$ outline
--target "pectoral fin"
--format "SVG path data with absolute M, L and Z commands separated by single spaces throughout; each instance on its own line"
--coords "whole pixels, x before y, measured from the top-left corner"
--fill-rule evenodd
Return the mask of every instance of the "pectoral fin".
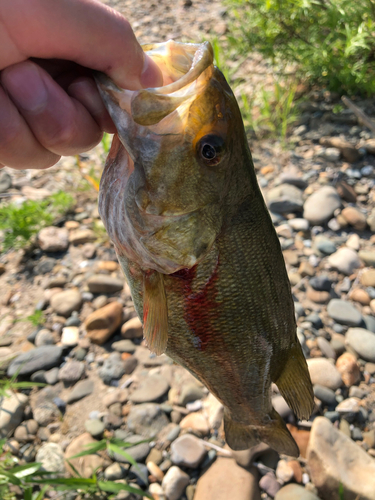
M 306 361 L 299 343 L 296 341 L 290 351 L 289 357 L 284 369 L 278 378 L 274 381 L 288 405 L 293 411 L 299 419 L 308 419 L 313 411 L 314 405 L 314 396 L 312 386 Z
M 168 319 L 167 302 L 162 274 L 155 271 L 150 271 L 144 274 L 143 285 L 143 323 L 144 335 L 149 349 L 157 355 L 161 355 L 166 350 L 168 338 Z

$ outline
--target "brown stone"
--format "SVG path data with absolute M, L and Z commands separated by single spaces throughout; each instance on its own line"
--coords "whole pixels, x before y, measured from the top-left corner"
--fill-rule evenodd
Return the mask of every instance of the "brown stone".
M 293 470 L 293 472 L 294 480 L 298 483 L 302 483 L 302 468 L 298 460 L 292 460 L 288 462 L 289 467 Z
M 121 325 L 122 319 L 122 305 L 118 302 L 112 302 L 95 311 L 88 316 L 85 322 L 85 327 L 89 337 L 93 343 L 101 345 L 105 343 Z
M 76 229 L 78 230 L 73 230 L 70 232 L 69 239 L 70 243 L 74 245 L 78 245 L 88 243 L 96 240 L 97 238 L 96 234 L 91 230 L 89 229 Z
M 348 224 L 349 224 L 355 229 L 359 231 L 363 231 L 366 227 L 367 225 L 366 216 L 355 207 L 353 207 L 349 206 L 349 207 L 344 208 L 340 214 L 344 217 Z
M 339 194 L 341 198 L 350 203 L 355 203 L 357 199 L 357 196 L 355 191 L 353 187 L 349 185 L 344 181 L 340 181 L 336 186 L 337 191 Z
M 328 303 L 331 299 L 331 294 L 327 291 L 319 291 L 315 290 L 311 287 L 308 287 L 306 294 L 306 297 L 310 300 L 316 303 L 320 304 L 324 304 Z
M 130 319 L 125 323 L 124 323 L 121 329 L 121 336 L 126 339 L 142 338 L 143 336 L 143 329 L 142 324 L 139 318 L 135 317 Z
M 304 261 L 300 263 L 299 270 L 298 269 L 299 274 L 303 277 L 307 276 L 311 277 L 314 276 L 315 272 L 315 271 L 312 265 L 309 262 L 305 261 Z
M 303 457 L 306 457 L 307 448 L 309 441 L 310 435 L 310 431 L 299 429 L 295 426 L 291 424 L 286 424 L 289 430 L 297 444 L 300 451 L 300 455 Z
M 358 288 L 356 288 L 350 293 L 349 298 L 354 301 L 358 302 L 363 305 L 367 305 L 370 304 L 371 299 L 369 295 L 365 290 Z
M 260 500 L 260 491 L 258 485 L 258 473 L 256 468 L 252 466 L 249 470 L 244 469 L 236 464 L 235 459 L 219 457 L 211 467 L 202 475 L 198 481 L 196 490 L 194 500 Z
M 370 269 L 368 270 L 364 270 L 361 275 L 360 280 L 362 284 L 361 285 L 374 287 L 375 285 L 375 269 Z
M 360 379 L 360 370 L 355 357 L 351 353 L 346 352 L 339 357 L 336 362 L 336 367 L 339 372 L 344 383 L 348 387 L 349 387 L 357 383 Z
M 206 418 L 202 414 L 198 413 L 190 413 L 180 421 L 180 425 L 181 429 L 192 429 L 193 433 L 203 437 L 209 433 L 209 426 Z
M 319 141 L 321 145 L 328 147 L 334 147 L 340 150 L 341 155 L 347 162 L 352 163 L 359 161 L 360 157 L 359 151 L 349 142 L 338 137 L 321 137 L 320 141 Z
M 66 465 L 71 475 L 75 476 L 75 473 L 70 466 L 69 461 L 73 465 L 80 475 L 86 478 L 90 478 L 95 470 L 103 466 L 104 460 L 103 458 L 96 454 L 89 455 L 78 458 L 71 459 L 71 457 L 85 450 L 86 445 L 87 446 L 98 442 L 88 433 L 85 433 L 72 440 L 65 452 L 65 459 L 67 459 Z
M 117 262 L 113 261 L 99 261 L 97 264 L 97 268 L 100 270 L 107 270 L 105 271 L 113 272 L 117 270 L 119 266 L 119 265 Z

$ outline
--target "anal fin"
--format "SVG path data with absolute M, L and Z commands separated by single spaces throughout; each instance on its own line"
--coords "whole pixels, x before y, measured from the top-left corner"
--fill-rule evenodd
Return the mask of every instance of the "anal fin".
M 262 442 L 267 444 L 279 453 L 286 454 L 290 456 L 299 457 L 299 451 L 298 447 L 280 415 L 274 410 L 272 410 L 269 421 L 264 425 L 248 425 L 235 422 L 226 414 L 224 414 L 224 428 L 227 444 L 234 450 L 243 450 L 248 449 Z
M 293 411 L 299 419 L 309 419 L 314 407 L 314 397 L 312 385 L 306 361 L 299 343 L 296 341 L 290 352 L 288 360 L 278 379 L 274 381 L 288 405 Z
M 160 355 L 165 352 L 167 346 L 168 336 L 168 319 L 167 302 L 164 285 L 163 276 L 161 273 L 154 271 L 144 273 L 143 284 L 143 327 L 145 339 L 150 350 L 156 354 Z

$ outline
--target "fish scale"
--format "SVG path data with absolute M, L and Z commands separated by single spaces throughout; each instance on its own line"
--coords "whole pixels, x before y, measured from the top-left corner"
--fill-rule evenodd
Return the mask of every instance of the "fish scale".
M 305 359 L 297 337 L 292 295 L 278 238 L 259 189 L 238 105 L 223 75 L 213 65 L 212 49 L 208 43 L 199 45 L 169 42 L 147 46 L 148 52 L 163 68 L 166 85 L 158 89 L 131 91 L 119 89 L 105 75 L 97 75 L 98 86 L 107 108 L 118 130 L 101 180 L 99 210 L 130 286 L 136 310 L 143 323 L 144 335 L 150 350 L 158 354 L 164 352 L 187 369 L 207 387 L 224 406 L 224 428 L 227 442 L 234 450 L 246 449 L 263 440 L 279 452 L 297 456 L 298 448 L 281 417 L 272 407 L 270 383 L 275 382 L 286 401 L 299 418 L 309 418 L 314 404 L 312 387 Z M 179 78 L 181 67 L 173 69 L 173 61 L 182 61 L 186 72 Z

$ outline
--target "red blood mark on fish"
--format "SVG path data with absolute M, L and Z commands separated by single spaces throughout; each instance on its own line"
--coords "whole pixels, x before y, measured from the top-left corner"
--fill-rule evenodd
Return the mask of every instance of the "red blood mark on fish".
M 217 262 L 214 270 L 209 279 L 200 290 L 194 293 L 192 285 L 193 281 L 196 276 L 197 266 L 190 269 L 183 269 L 173 274 L 173 275 L 183 280 L 183 288 L 185 299 L 185 313 L 184 318 L 190 329 L 193 333 L 195 337 L 193 342 L 199 350 L 204 351 L 215 335 L 214 327 L 211 322 L 212 316 L 211 311 L 219 306 L 216 300 L 217 292 L 218 268 L 219 262 Z

